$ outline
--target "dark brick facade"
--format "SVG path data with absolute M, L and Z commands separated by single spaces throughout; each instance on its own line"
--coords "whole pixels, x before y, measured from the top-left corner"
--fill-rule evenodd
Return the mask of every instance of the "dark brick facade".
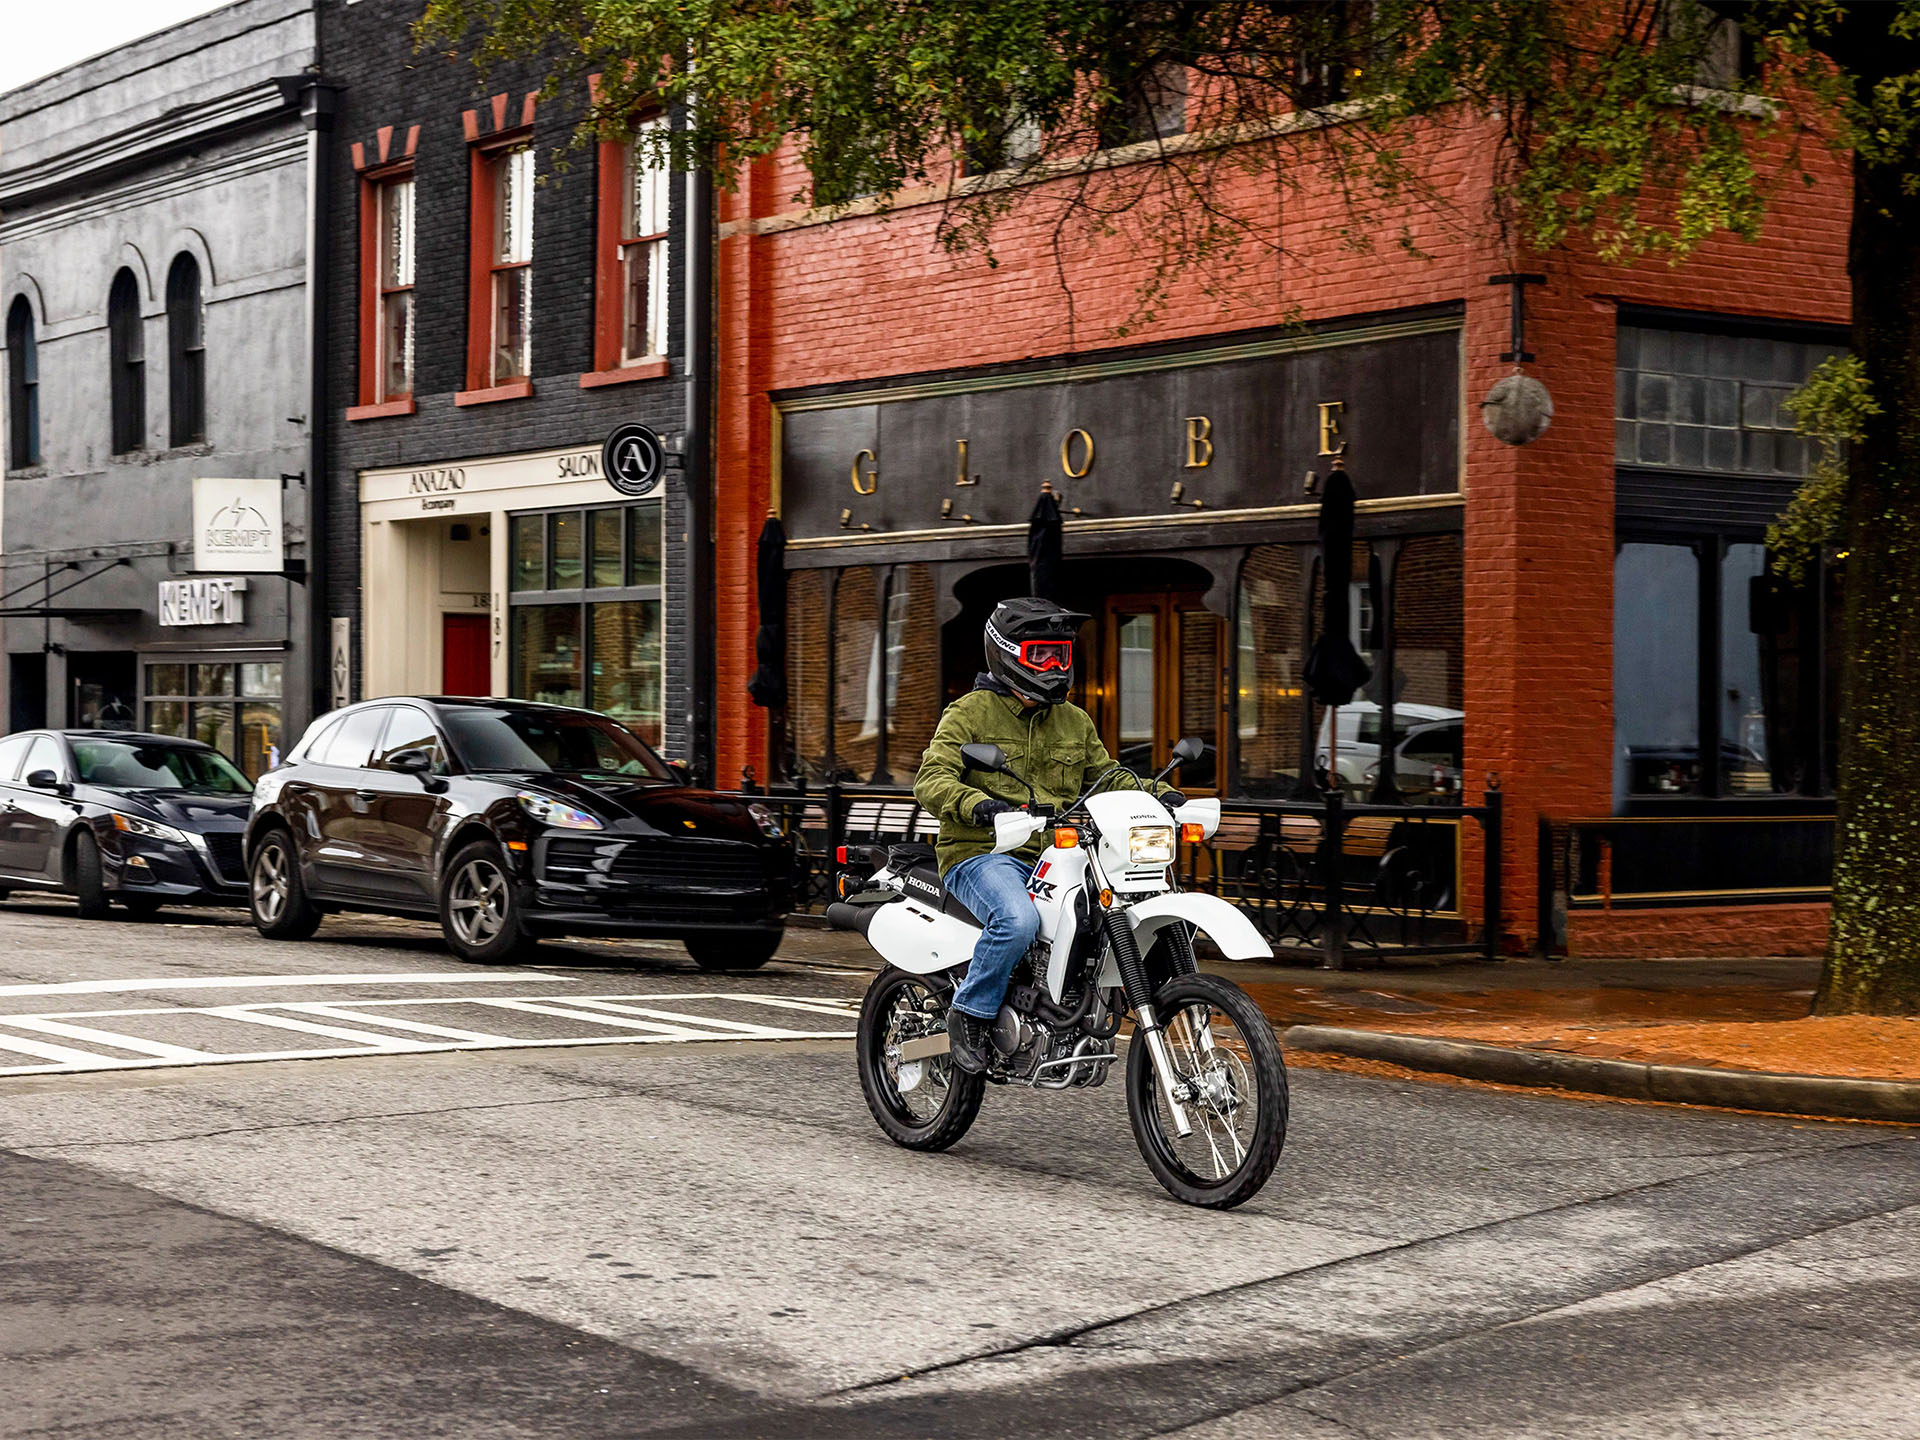
M 365 469 L 408 464 L 428 465 L 598 443 L 615 424 L 635 419 L 672 438 L 684 428 L 680 194 L 676 186 L 669 243 L 669 377 L 582 389 L 578 377 L 593 370 L 597 151 L 570 143 L 587 96 L 565 93 L 539 103 L 533 129 L 538 185 L 534 207 L 532 397 L 457 408 L 453 397 L 464 388 L 468 322 L 469 150 L 461 115 L 503 92 L 513 96 L 513 115 L 543 78 L 535 66 L 506 66 L 482 77 L 468 59 L 415 50 L 410 29 L 423 7 L 419 0 L 336 1 L 320 7 L 322 71 L 341 84 L 330 184 L 328 345 L 329 614 L 353 618 L 355 698 L 359 698 L 362 634 L 358 474 Z M 415 123 L 420 127 L 414 158 L 416 237 L 415 413 L 348 422 L 344 411 L 358 402 L 360 221 L 353 143 L 373 153 L 381 126 L 403 138 Z M 687 756 L 686 503 L 677 473 L 667 486 L 664 626 L 666 750 Z

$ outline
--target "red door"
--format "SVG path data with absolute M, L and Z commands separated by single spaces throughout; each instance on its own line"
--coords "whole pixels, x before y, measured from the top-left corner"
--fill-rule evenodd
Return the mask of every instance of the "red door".
M 451 696 L 486 696 L 492 693 L 488 636 L 489 617 L 481 614 L 450 614 L 443 615 L 443 679 L 441 693 Z

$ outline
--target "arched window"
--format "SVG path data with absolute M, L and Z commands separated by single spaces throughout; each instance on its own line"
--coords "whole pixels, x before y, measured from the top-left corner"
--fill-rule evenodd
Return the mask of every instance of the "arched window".
M 40 464 L 40 445 L 36 335 L 31 305 L 26 296 L 18 296 L 8 311 L 6 331 L 10 467 L 17 470 Z
M 120 455 L 142 448 L 144 440 L 144 353 L 139 288 L 132 270 L 124 267 L 115 275 L 109 295 L 108 320 L 110 355 L 112 452 Z
M 176 446 L 197 443 L 206 438 L 203 314 L 199 266 L 192 254 L 182 253 L 175 258 L 169 271 L 166 296 L 168 333 L 170 444 Z

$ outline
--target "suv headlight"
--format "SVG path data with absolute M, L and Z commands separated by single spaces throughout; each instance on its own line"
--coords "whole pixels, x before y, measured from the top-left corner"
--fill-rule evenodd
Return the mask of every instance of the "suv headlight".
M 190 844 L 188 836 L 182 831 L 171 826 L 114 811 L 111 817 L 113 826 L 116 830 L 150 839 L 185 845 Z
M 1174 829 L 1170 826 L 1162 825 L 1132 826 L 1129 831 L 1129 861 L 1136 865 L 1153 865 L 1170 864 L 1174 858 Z
M 558 828 L 581 830 L 600 830 L 604 828 L 600 820 L 587 812 L 536 792 L 520 790 L 516 797 L 524 812 L 536 822 Z
M 783 834 L 779 819 L 771 809 L 758 803 L 749 803 L 746 808 L 762 832 L 767 836 L 777 838 Z

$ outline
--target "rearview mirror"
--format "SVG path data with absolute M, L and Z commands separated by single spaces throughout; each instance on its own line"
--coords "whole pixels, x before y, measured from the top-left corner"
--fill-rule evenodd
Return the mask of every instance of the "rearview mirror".
M 1176 766 L 1193 762 L 1204 757 L 1206 747 L 1203 739 L 1194 735 L 1180 739 L 1173 747 L 1171 753 L 1172 763 Z
M 965 744 L 961 748 L 961 754 L 964 762 L 963 769 L 978 769 L 993 772 L 1004 773 L 1008 770 L 1006 756 L 999 746 L 991 743 L 978 742 Z

